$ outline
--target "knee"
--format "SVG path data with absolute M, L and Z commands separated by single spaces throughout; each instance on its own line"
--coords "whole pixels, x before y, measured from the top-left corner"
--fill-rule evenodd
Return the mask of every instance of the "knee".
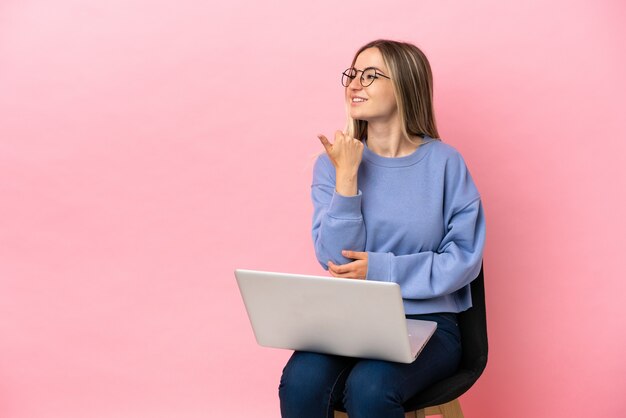
M 281 404 L 291 404 L 296 405 L 302 402 L 307 394 L 310 393 L 311 386 L 310 384 L 311 380 L 309 376 L 310 373 L 306 366 L 301 362 L 294 362 L 292 357 L 283 370 L 279 386 L 279 396 Z
M 311 407 L 322 402 L 326 392 L 328 392 L 327 383 L 328 378 L 324 373 L 323 369 L 319 363 L 324 360 L 319 358 L 320 354 L 310 353 L 294 353 L 283 370 L 279 386 L 279 397 L 282 410 L 296 410 Z
M 349 415 L 352 410 L 355 416 L 386 416 L 389 412 L 402 409 L 402 400 L 401 395 L 394 390 L 394 386 L 385 381 L 381 376 L 359 370 L 354 370 L 349 376 L 345 386 L 344 397 L 344 403 Z

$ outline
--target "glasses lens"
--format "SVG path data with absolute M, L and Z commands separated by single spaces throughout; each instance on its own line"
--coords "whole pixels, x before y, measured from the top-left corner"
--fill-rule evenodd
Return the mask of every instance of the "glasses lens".
M 372 84 L 375 79 L 377 78 L 375 69 L 366 69 L 362 74 L 361 79 L 361 83 L 363 87 L 366 87 Z
M 346 70 L 345 70 L 342 75 L 342 84 L 344 87 L 348 87 L 353 79 L 356 77 L 356 71 L 354 68 L 350 68 Z

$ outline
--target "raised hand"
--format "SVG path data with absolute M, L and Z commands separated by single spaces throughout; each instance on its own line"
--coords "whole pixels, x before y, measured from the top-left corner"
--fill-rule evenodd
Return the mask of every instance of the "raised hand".
M 334 143 L 331 143 L 323 134 L 317 135 L 336 170 L 336 191 L 340 194 L 347 196 L 351 196 L 356 195 L 358 190 L 357 183 L 357 177 L 358 169 L 362 159 L 363 150 L 364 146 L 362 142 L 340 131 L 336 131 L 335 136 Z

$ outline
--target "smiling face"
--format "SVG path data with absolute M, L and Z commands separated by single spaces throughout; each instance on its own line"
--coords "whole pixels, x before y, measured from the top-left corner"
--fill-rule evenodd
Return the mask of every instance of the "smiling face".
M 368 121 L 368 123 L 377 122 L 389 122 L 398 117 L 398 110 L 393 85 L 390 79 L 378 76 L 367 88 L 362 86 L 360 80 L 362 73 L 359 71 L 357 75 L 345 90 L 345 95 L 346 101 L 349 107 L 350 116 L 354 119 Z M 354 64 L 354 68 L 358 70 L 364 70 L 367 68 L 375 68 L 377 72 L 391 78 L 391 75 L 378 48 L 373 47 L 364 50 L 358 56 Z

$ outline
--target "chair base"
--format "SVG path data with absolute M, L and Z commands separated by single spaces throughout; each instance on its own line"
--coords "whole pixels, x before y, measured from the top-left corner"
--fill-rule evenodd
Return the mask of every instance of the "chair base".
M 405 413 L 405 418 L 424 418 L 427 416 L 436 415 L 440 415 L 444 418 L 464 418 L 459 400 L 455 399 L 453 401 L 443 404 L 422 409 L 415 411 Z M 349 418 L 346 412 L 334 411 L 334 418 Z
M 415 418 L 424 418 L 431 415 L 440 415 L 444 418 L 464 418 L 464 416 L 458 399 L 453 400 L 453 401 L 443 404 L 422 409 L 417 411 L 411 412 L 406 414 L 406 417 Z

